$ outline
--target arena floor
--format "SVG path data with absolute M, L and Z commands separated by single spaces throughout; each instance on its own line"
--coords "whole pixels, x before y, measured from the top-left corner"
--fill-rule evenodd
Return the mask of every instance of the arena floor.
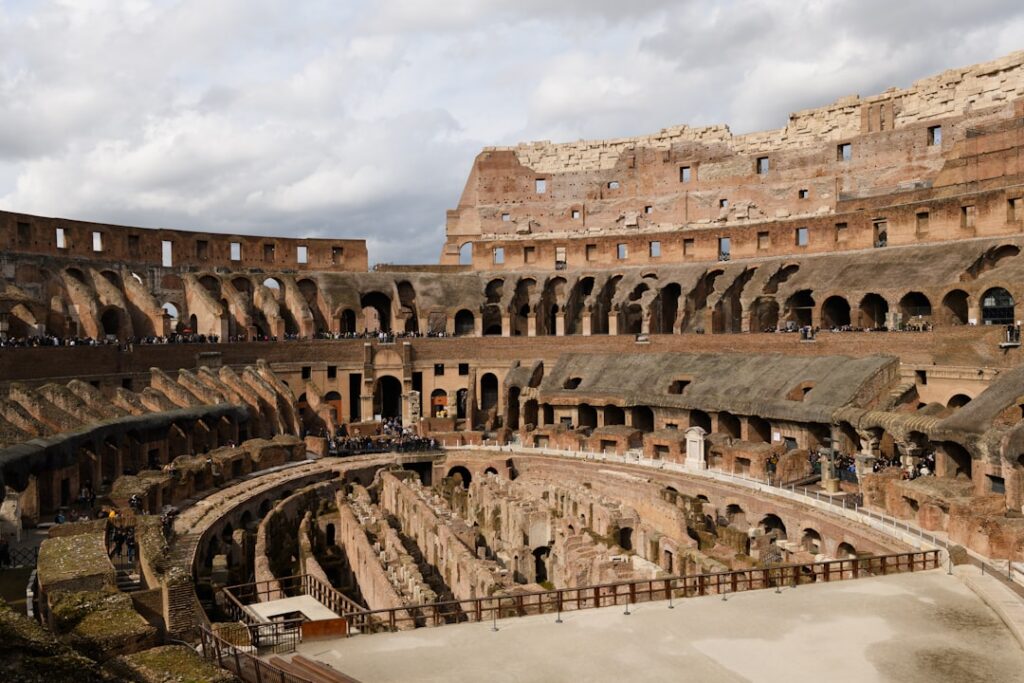
M 497 634 L 486 624 L 470 624 L 303 644 L 299 653 L 321 660 L 366 683 L 389 681 L 693 681 L 698 682 L 771 681 L 886 681 L 915 682 L 1020 681 L 1024 667 L 1024 652 L 999 617 L 957 578 L 938 571 L 803 587 L 776 595 L 772 590 L 738 594 L 723 602 L 718 596 L 678 601 L 671 611 L 665 602 L 636 605 L 627 617 L 621 607 L 566 613 L 562 625 L 548 615 L 499 621 Z

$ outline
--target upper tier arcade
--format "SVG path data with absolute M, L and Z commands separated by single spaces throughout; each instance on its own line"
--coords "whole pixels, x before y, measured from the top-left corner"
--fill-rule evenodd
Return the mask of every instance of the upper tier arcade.
M 717 260 L 836 251 L 1019 233 L 1024 212 L 1020 151 L 1024 144 L 1024 51 L 991 62 L 950 71 L 866 99 L 851 95 L 823 108 L 794 112 L 785 128 L 735 136 L 727 126 L 676 126 L 645 137 L 555 144 L 544 142 L 485 148 L 475 160 L 457 208 L 449 211 L 442 264 L 471 263 L 474 269 L 564 268 Z
M 368 255 L 364 239 L 301 239 L 263 236 L 203 233 L 183 230 L 151 229 L 105 224 L 0 211 L 0 243 L 6 253 L 40 255 L 80 261 L 123 262 L 139 267 L 194 268 L 209 269 L 220 268 L 236 270 L 255 269 L 310 271 L 367 271 Z

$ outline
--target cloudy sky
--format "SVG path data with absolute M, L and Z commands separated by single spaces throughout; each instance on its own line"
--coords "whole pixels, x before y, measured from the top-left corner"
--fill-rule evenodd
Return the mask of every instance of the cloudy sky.
M 1024 7 L 1019 0 L 975 0 L 969 3 L 872 0 L 304 0 L 0 0 L 0 209 L 145 226 L 303 236 L 366 237 L 373 262 L 432 263 L 440 256 L 445 210 L 456 205 L 473 158 L 483 145 L 646 134 L 674 124 L 728 123 L 736 133 L 783 126 L 788 113 L 853 93 L 870 94 L 949 68 L 984 61 L 1024 47 Z

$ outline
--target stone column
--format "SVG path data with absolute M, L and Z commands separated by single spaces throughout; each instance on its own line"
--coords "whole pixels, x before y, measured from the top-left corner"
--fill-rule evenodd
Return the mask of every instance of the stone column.
M 566 313 L 563 311 L 556 315 L 556 328 L 554 332 L 555 336 L 565 336 L 566 322 Z
M 531 311 L 527 317 L 527 337 L 533 337 L 537 336 L 537 317 L 536 313 Z
M 508 313 L 503 313 L 501 317 L 502 325 L 502 337 L 508 337 L 512 336 L 512 332 L 511 315 Z
M 592 332 L 592 318 L 591 311 L 588 309 L 583 311 L 581 320 L 582 330 L 582 336 L 591 336 Z
M 610 312 L 608 315 L 608 335 L 618 335 L 618 323 L 617 312 Z

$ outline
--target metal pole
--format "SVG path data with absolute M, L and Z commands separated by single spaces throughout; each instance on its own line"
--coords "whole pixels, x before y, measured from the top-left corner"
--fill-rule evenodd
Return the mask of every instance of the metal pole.
M 556 594 L 557 615 L 555 624 L 556 623 L 560 624 L 564 622 L 561 617 L 561 605 L 562 607 L 561 593 Z
M 491 631 L 495 632 L 499 631 L 496 625 L 497 607 L 497 604 L 492 605 L 492 624 Z M 500 603 L 500 598 L 498 602 Z
M 674 609 L 673 600 L 672 580 L 669 580 L 669 602 L 668 609 Z

